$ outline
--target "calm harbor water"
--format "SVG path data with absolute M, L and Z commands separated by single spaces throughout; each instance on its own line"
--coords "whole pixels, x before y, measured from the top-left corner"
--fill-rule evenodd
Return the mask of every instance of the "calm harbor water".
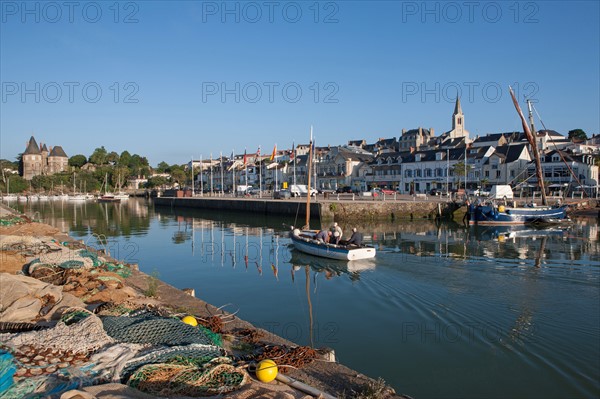
M 261 327 L 303 345 L 334 347 L 340 362 L 373 377 L 381 376 L 399 392 L 418 398 L 490 398 L 494 397 L 565 398 L 600 396 L 600 245 L 597 219 L 579 219 L 567 229 L 504 231 L 498 228 L 467 228 L 453 223 L 409 222 L 358 225 L 368 240 L 379 248 L 376 260 L 357 263 L 322 260 L 292 251 L 284 224 L 294 224 L 294 219 L 154 207 L 149 201 L 133 199 L 119 204 L 48 202 L 11 205 L 96 247 L 106 246 L 113 256 L 140 265 L 140 269 L 180 288 L 195 288 L 197 296 L 217 306 L 226 305 L 226 309 Z M 355 226 L 341 225 L 346 232 Z

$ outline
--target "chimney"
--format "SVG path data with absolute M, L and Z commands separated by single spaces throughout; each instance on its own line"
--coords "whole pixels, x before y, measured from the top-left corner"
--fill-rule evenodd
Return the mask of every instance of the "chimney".
M 419 136 L 422 136 L 422 127 L 419 127 L 418 132 L 419 130 Z
M 404 127 L 402 130 L 402 131 L 403 136 L 406 132 L 406 130 Z
M 430 133 L 433 138 L 434 134 L 434 128 L 430 128 L 429 131 L 430 129 Z

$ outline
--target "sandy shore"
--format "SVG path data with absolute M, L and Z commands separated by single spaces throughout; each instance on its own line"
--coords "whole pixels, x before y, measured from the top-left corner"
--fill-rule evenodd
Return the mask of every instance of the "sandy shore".
M 234 360 L 234 365 L 245 370 L 264 354 L 271 350 L 284 348 L 290 352 L 286 362 L 294 361 L 297 368 L 288 368 L 285 375 L 333 397 L 346 398 L 387 398 L 400 397 L 380 380 L 372 379 L 331 360 L 335 357 L 330 349 L 322 348 L 314 352 L 302 347 L 298 353 L 293 351 L 298 345 L 256 327 L 223 309 L 219 309 L 153 277 L 138 271 L 136 265 L 125 265 L 131 269 L 131 275 L 121 279 L 122 284 L 104 285 L 93 290 L 66 284 L 62 288 L 80 299 L 85 299 L 85 304 L 100 303 L 116 306 L 151 307 L 171 316 L 193 315 L 202 324 L 219 331 L 228 357 Z M 70 248 L 85 248 L 82 244 L 49 225 L 32 222 L 26 218 L 20 223 L 0 227 L 0 235 L 4 238 L 18 236 L 27 239 L 43 239 Z M 315 397 L 276 380 L 269 383 L 260 383 L 250 371 L 247 382 L 233 392 L 217 397 L 242 398 L 308 398 Z M 66 398 L 78 394 L 82 397 L 115 398 L 137 397 L 142 398 L 155 397 L 121 384 L 110 383 L 80 388 L 79 392 L 62 395 Z M 35 256 L 20 248 L 14 249 L 3 247 L 0 272 L 14 275 L 20 272 Z M 23 217 L 1 204 L 0 215 L 3 220 Z M 116 264 L 120 262 L 102 253 L 97 254 L 105 260 Z M 3 318 L 0 307 L 0 322 L 12 322 Z M 91 279 L 86 284 L 90 287 Z

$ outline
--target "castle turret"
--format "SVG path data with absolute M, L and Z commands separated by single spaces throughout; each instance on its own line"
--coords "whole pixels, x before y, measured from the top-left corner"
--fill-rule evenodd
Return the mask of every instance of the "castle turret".
M 32 135 L 22 156 L 23 174 L 24 179 L 31 180 L 34 176 L 42 174 L 43 167 L 42 158 L 42 153 L 34 137 Z

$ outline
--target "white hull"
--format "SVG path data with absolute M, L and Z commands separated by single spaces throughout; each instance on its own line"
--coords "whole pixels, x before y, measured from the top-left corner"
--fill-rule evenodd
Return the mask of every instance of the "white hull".
M 296 249 L 302 252 L 312 255 L 330 259 L 343 260 L 354 260 L 375 258 L 376 253 L 375 247 L 350 247 L 326 243 L 310 238 L 311 235 L 314 236 L 314 232 L 301 232 L 298 230 L 294 230 L 289 234 Z
M 86 201 L 87 199 L 85 195 L 72 195 L 74 196 L 70 196 L 69 199 L 71 201 Z

